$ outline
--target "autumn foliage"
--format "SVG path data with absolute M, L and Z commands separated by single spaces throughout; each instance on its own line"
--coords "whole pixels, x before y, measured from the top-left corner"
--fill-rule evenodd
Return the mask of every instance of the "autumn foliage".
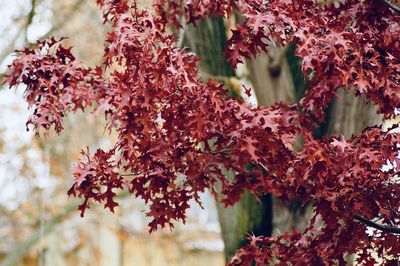
M 74 171 L 75 182 L 67 194 L 84 199 L 79 208 L 83 216 L 91 201 L 101 202 L 112 211 L 118 204 L 115 200 L 117 190 L 127 190 L 133 195 L 144 200 L 150 208 L 146 214 L 152 218 L 150 232 L 167 225 L 173 227 L 173 221 L 184 221 L 189 199 L 194 199 L 200 203 L 198 194 L 208 189 L 226 205 L 236 204 L 245 188 L 257 196 L 272 193 L 283 200 L 296 199 L 314 206 L 314 215 L 308 227 L 302 232 L 293 231 L 270 237 L 249 237 L 248 245 L 239 250 L 230 265 L 265 265 L 270 263 L 300 265 L 345 265 L 348 256 L 355 253 L 357 263 L 372 265 L 378 256 L 382 263 L 389 263 L 400 254 L 400 236 L 396 230 L 400 223 L 400 185 L 398 177 L 400 162 L 398 156 L 400 136 L 394 132 L 397 126 L 385 131 L 378 127 L 366 128 L 362 134 L 346 139 L 342 136 L 317 139 L 312 131 L 323 119 L 327 107 L 340 88 L 355 89 L 356 94 L 377 105 L 385 118 L 392 118 L 400 107 L 400 15 L 391 2 L 374 0 L 348 0 L 339 5 L 328 5 L 333 1 L 295 0 L 236 0 L 192 1 L 154 0 L 155 11 L 143 10 L 137 5 L 126 0 L 96 0 L 104 15 L 104 21 L 112 26 L 106 40 L 103 65 L 96 68 L 85 67 L 59 40 L 52 39 L 39 42 L 36 48 L 19 51 L 6 79 L 10 86 L 26 84 L 25 98 L 34 112 L 28 122 L 38 134 L 47 133 L 53 126 L 57 133 L 62 130 L 62 120 L 68 113 L 91 108 L 105 114 L 108 130 L 117 132 L 118 140 L 111 150 L 84 151 Z M 199 60 L 194 54 L 176 46 L 174 37 L 166 33 L 166 26 L 180 27 L 182 19 L 194 24 L 201 19 L 212 16 L 231 16 L 236 12 L 244 19 L 233 31 L 226 50 L 230 63 L 235 66 L 247 58 L 268 50 L 271 45 L 296 45 L 296 55 L 302 59 L 302 70 L 308 82 L 307 92 L 298 104 L 290 105 L 280 103 L 267 107 L 255 107 L 228 96 L 227 90 L 215 80 L 206 82 L 201 79 L 196 64 Z M 294 150 L 295 141 L 300 138 L 304 141 L 301 150 Z M 367 225 L 381 224 L 381 228 L 367 233 Z M 227 172 L 235 177 L 228 179 Z M 382 170 L 387 163 L 392 166 Z

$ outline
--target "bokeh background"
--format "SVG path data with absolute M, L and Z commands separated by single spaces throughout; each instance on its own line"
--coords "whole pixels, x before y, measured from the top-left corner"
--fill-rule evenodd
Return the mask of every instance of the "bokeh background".
M 204 210 L 194 203 L 188 214 L 188 220 L 185 225 L 177 224 L 174 230 L 165 229 L 149 235 L 147 225 L 149 221 L 144 212 L 145 208 L 143 202 L 126 195 L 121 195 L 118 201 L 120 205 L 114 215 L 99 206 L 93 205 L 84 218 L 79 217 L 76 200 L 67 198 L 66 192 L 73 182 L 71 172 L 74 162 L 79 156 L 79 151 L 87 146 L 92 150 L 98 147 L 106 148 L 111 146 L 113 136 L 104 135 L 104 123 L 102 117 L 95 118 L 89 114 L 78 113 L 65 118 L 64 131 L 59 135 L 51 134 L 46 138 L 35 137 L 32 132 L 26 130 L 25 123 L 30 113 L 23 99 L 23 87 L 11 90 L 1 84 L 0 92 L 0 266 L 27 265 L 49 265 L 53 266 L 76 265 L 105 265 L 110 266 L 145 265 L 206 265 L 211 266 L 224 264 L 223 248 L 218 217 L 214 201 L 207 193 L 203 195 Z M 37 40 L 52 36 L 58 37 L 65 36 L 70 37 L 64 42 L 74 46 L 73 53 L 88 65 L 100 64 L 103 52 L 103 46 L 107 28 L 103 25 L 100 11 L 93 0 L 0 0 L 0 82 L 3 83 L 8 64 L 12 62 L 15 50 L 33 45 Z M 145 1 L 141 1 L 142 7 L 151 6 Z

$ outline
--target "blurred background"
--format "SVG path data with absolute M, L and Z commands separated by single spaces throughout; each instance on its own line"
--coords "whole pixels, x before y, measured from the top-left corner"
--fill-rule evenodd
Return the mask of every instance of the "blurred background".
M 1 85 L 0 90 L 0 266 L 27 265 L 50 265 L 54 266 L 73 265 L 105 265 L 109 266 L 144 265 L 224 265 L 223 244 L 214 200 L 207 194 L 202 195 L 204 210 L 194 203 L 188 214 L 188 219 L 185 225 L 177 224 L 174 230 L 161 230 L 150 235 L 147 226 L 148 220 L 145 215 L 143 202 L 126 195 L 119 196 L 120 206 L 114 215 L 99 206 L 93 205 L 84 218 L 79 217 L 79 213 L 76 209 L 78 204 L 74 199 L 68 199 L 66 192 L 73 183 L 71 169 L 82 148 L 110 147 L 112 143 L 111 137 L 104 133 L 104 125 L 102 117 L 94 118 L 89 114 L 80 113 L 67 117 L 64 124 L 65 129 L 60 136 L 53 134 L 46 138 L 38 138 L 26 130 L 25 123 L 30 113 L 23 99 L 23 87 L 11 90 Z M 93 0 L 0 0 L 0 82 L 3 84 L 5 71 L 13 59 L 13 51 L 33 45 L 37 40 L 53 36 L 68 36 L 67 45 L 74 45 L 73 53 L 88 65 L 101 64 L 104 40 L 107 29 L 103 24 L 100 11 Z

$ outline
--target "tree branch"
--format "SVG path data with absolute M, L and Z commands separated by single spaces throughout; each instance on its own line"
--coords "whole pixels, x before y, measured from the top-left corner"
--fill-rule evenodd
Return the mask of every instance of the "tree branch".
M 209 153 L 213 154 L 217 154 L 224 153 L 235 150 L 238 150 L 238 148 L 229 148 L 225 149 L 216 151 L 212 151 Z
M 0 58 L 0 64 L 3 62 L 6 57 L 16 49 L 15 45 L 20 35 L 24 32 L 25 35 L 24 40 L 25 43 L 28 43 L 27 36 L 28 29 L 30 25 L 31 25 L 33 21 L 33 17 L 35 16 L 36 12 L 36 4 L 37 6 L 36 0 L 31 0 L 31 9 L 25 19 L 24 17 L 25 23 L 24 21 L 24 26 L 20 28 L 14 37 L 10 42 L 8 46 L 1 51 Z
M 258 164 L 264 171 L 268 173 L 268 169 L 263 163 L 259 162 Z
M 183 43 L 186 29 L 187 28 L 186 21 L 184 17 L 185 16 L 182 16 L 181 23 L 182 24 L 180 30 L 179 28 L 178 37 L 176 43 L 177 48 L 182 48 Z
M 355 219 L 369 226 L 384 232 L 396 234 L 400 234 L 400 229 L 399 227 L 384 225 L 379 224 L 368 219 L 362 216 L 356 214 L 354 217 Z
M 66 22 L 70 20 L 75 14 L 79 9 L 81 5 L 86 1 L 82 0 L 78 0 L 71 9 L 71 11 L 64 17 L 63 21 L 56 24 L 47 32 L 44 35 L 39 38 L 42 39 L 46 39 L 50 37 L 53 33 L 61 29 L 65 26 Z M 0 65 L 5 59 L 5 58 L 15 50 L 15 44 L 22 32 L 24 32 L 24 28 L 21 28 L 19 31 L 11 41 L 9 45 L 2 51 L 1 50 L 0 59 Z M 3 79 L 5 75 L 5 73 L 0 73 L 0 84 L 3 84 Z M 29 42 L 28 47 L 32 47 L 34 44 L 30 43 Z
M 39 38 L 44 39 L 49 38 L 53 33 L 63 28 L 66 24 L 76 13 L 85 1 L 83 0 L 78 0 L 71 8 L 71 10 L 65 15 L 63 20 L 56 24 L 46 33 L 41 37 Z
M 28 30 L 30 25 L 32 24 L 34 16 L 36 15 L 36 4 L 37 6 L 36 0 L 31 0 L 31 10 L 28 15 L 27 18 L 27 22 L 25 28 L 25 43 L 29 43 L 28 36 Z
M 386 5 L 391 9 L 396 12 L 400 14 L 400 7 L 396 6 L 389 1 L 387 0 L 379 0 Z

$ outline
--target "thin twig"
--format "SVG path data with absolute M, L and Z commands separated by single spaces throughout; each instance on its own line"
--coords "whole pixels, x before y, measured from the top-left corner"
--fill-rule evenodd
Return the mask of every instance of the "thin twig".
M 268 172 L 268 169 L 263 163 L 259 162 L 258 164 L 264 171 Z
M 209 153 L 216 154 L 225 153 L 230 151 L 237 150 L 239 149 L 237 148 L 227 148 L 227 149 L 216 151 L 212 151 Z
M 84 0 L 80 0 L 75 3 L 75 4 L 71 9 L 71 11 L 65 16 L 63 20 L 56 24 L 47 32 L 42 36 L 41 35 L 40 39 L 45 39 L 49 37 L 55 32 L 59 30 L 65 26 L 67 21 L 69 21 L 72 16 L 77 12 L 79 8 L 84 2 Z M 2 51 L 0 58 L 0 63 L 11 53 L 15 50 L 15 43 L 17 40 L 19 36 L 24 30 L 22 27 L 21 29 L 10 43 L 10 45 Z M 29 47 L 33 46 L 33 44 L 29 44 Z
M 125 176 L 139 176 L 145 174 L 142 172 L 137 172 L 139 173 L 133 173 L 125 174 L 121 174 L 119 175 L 124 177 Z
M 368 219 L 362 216 L 356 214 L 354 217 L 355 219 L 369 226 L 384 232 L 396 234 L 400 234 L 400 229 L 399 227 L 384 225 L 379 224 Z
M 29 43 L 28 36 L 28 30 L 33 21 L 33 19 L 36 14 L 36 0 L 31 0 L 31 9 L 27 17 L 27 22 L 25 26 L 25 43 Z
M 15 50 L 15 46 L 17 41 L 22 33 L 25 33 L 24 41 L 27 43 L 27 35 L 28 29 L 32 22 L 36 11 L 36 0 L 32 0 L 31 5 L 31 9 L 27 16 L 22 18 L 24 21 L 23 25 L 18 31 L 14 37 L 10 42 L 7 47 L 2 50 L 1 52 L 0 59 L 0 63 L 2 63 L 5 59 L 11 53 Z
M 381 0 L 381 2 L 382 2 L 389 7 L 389 8 L 398 13 L 400 13 L 400 7 L 398 6 L 396 6 L 389 1 L 387 0 Z

